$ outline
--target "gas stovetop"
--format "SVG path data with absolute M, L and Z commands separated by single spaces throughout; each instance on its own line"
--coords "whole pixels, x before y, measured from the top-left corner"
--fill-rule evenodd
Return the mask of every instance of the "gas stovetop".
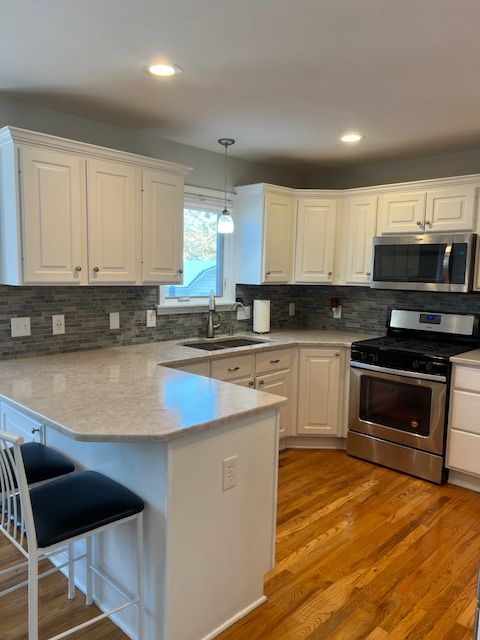
M 385 336 L 383 337 L 360 341 L 356 342 L 351 346 L 364 351 L 375 351 L 386 350 L 411 353 L 418 357 L 427 356 L 444 359 L 448 359 L 453 356 L 477 348 L 470 343 L 466 342 L 456 342 L 428 340 L 424 338 L 405 338 L 393 336 Z

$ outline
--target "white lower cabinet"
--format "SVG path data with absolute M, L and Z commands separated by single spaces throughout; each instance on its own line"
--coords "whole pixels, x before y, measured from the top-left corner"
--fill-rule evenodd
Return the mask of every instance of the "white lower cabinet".
M 44 424 L 30 417 L 17 409 L 5 401 L 1 401 L 0 406 L 0 411 L 1 429 L 13 435 L 19 436 L 23 438 L 25 442 L 35 441 L 36 442 L 44 442 Z
M 172 368 L 189 373 L 193 373 L 194 374 L 203 376 L 210 377 L 211 368 L 209 360 L 208 362 L 194 363 L 188 365 L 174 366 Z
M 285 370 L 280 372 L 270 373 L 255 377 L 255 388 L 261 391 L 290 398 L 291 394 L 291 370 Z M 290 400 L 289 403 L 280 408 L 279 425 L 279 437 L 282 438 L 290 435 L 292 422 L 292 404 Z
M 447 445 L 446 464 L 447 468 L 480 477 L 480 422 L 478 418 L 480 411 L 480 368 L 454 365 L 453 371 L 448 434 L 447 439 Z
M 328 348 L 304 348 L 299 351 L 298 406 L 297 434 L 306 435 L 343 436 L 342 416 L 345 364 L 345 350 L 341 348 L 334 349 Z

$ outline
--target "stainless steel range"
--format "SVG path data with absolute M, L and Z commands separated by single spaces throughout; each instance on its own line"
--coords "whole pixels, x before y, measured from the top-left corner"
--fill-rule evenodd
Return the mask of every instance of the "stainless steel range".
M 461 314 L 391 309 L 387 319 L 387 336 L 379 338 L 355 342 L 352 346 L 350 384 L 349 429 L 347 439 L 347 454 L 367 460 L 438 483 L 445 482 L 447 474 L 444 460 L 450 377 L 450 357 L 476 348 L 480 345 L 479 318 L 478 314 Z

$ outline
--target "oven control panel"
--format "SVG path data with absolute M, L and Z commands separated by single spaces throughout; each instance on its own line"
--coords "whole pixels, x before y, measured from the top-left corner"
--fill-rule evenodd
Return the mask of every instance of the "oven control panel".
M 423 373 L 442 376 L 447 376 L 449 371 L 449 362 L 443 359 L 438 359 L 431 357 L 397 351 L 396 352 L 379 350 L 352 345 L 351 358 L 352 362 L 357 362 L 406 371 Z

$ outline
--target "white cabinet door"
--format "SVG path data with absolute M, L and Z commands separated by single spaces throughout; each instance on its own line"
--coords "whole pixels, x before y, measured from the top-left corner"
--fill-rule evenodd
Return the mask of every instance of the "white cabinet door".
M 292 281 L 293 242 L 294 223 L 293 198 L 280 194 L 266 194 L 264 201 L 264 225 L 263 274 L 265 283 L 285 283 Z M 249 260 L 248 255 L 244 259 Z
M 138 231 L 140 227 L 140 210 L 141 198 L 139 170 L 126 164 L 97 160 L 87 160 L 88 217 L 89 283 L 94 284 L 135 284 L 137 280 L 138 248 Z
M 344 383 L 343 377 L 345 356 L 343 350 L 313 348 L 311 349 L 300 349 L 299 363 L 298 408 L 297 434 L 313 435 L 342 436 L 341 411 Z
M 405 191 L 381 196 L 379 201 L 378 216 L 378 234 L 399 233 L 423 232 L 424 227 L 426 200 L 426 191 Z
M 142 283 L 160 283 L 177 284 L 183 282 L 183 204 L 184 200 L 183 185 L 183 178 L 163 172 L 150 170 L 143 170 L 142 247 Z
M 331 283 L 333 276 L 333 266 L 335 242 L 336 208 L 336 199 L 300 198 L 297 205 L 296 249 L 295 260 L 295 282 L 302 283 Z
M 262 391 L 289 398 L 290 394 L 291 380 L 291 375 L 289 370 L 257 376 L 255 382 L 255 388 Z M 292 425 L 290 405 L 288 404 L 281 407 L 279 413 L 279 437 L 281 438 L 290 435 L 291 423 Z
M 41 422 L 26 415 L 3 400 L 0 404 L 0 409 L 1 429 L 13 435 L 20 436 L 27 442 L 34 441 L 44 443 L 44 426 Z
M 476 186 L 467 184 L 465 185 L 444 187 L 427 192 L 425 223 L 425 230 L 430 232 L 474 231 L 475 226 Z
M 346 198 L 342 206 L 342 212 L 345 246 L 340 247 L 344 256 L 345 272 L 344 283 L 354 285 L 368 285 L 370 280 L 372 264 L 372 245 L 376 230 L 377 204 L 378 197 L 373 196 Z
M 80 284 L 86 271 L 86 255 L 84 250 L 86 218 L 85 205 L 85 161 L 78 157 L 60 152 L 31 147 L 23 147 L 20 151 L 22 198 L 23 247 L 24 266 L 23 283 L 28 284 L 33 283 Z

